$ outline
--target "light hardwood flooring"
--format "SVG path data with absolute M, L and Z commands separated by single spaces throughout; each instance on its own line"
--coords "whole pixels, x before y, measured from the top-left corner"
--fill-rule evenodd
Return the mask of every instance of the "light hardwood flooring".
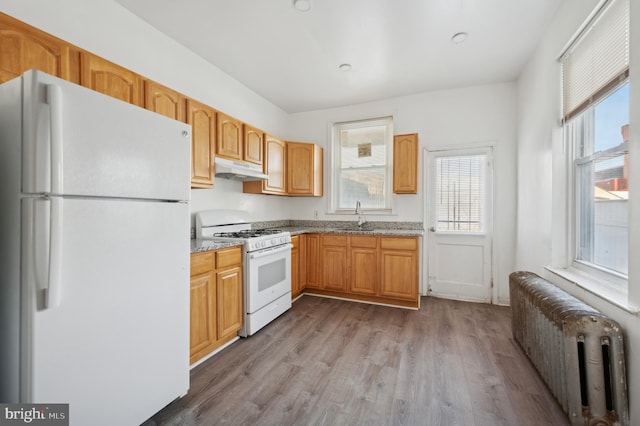
M 511 335 L 510 308 L 423 297 L 421 310 L 415 311 L 308 296 L 304 296 L 293 304 L 293 308 L 253 336 L 240 340 L 192 370 L 190 391 L 187 396 L 172 403 L 144 425 L 212 425 L 217 424 L 250 425 L 470 425 L 569 425 L 567 418 Z

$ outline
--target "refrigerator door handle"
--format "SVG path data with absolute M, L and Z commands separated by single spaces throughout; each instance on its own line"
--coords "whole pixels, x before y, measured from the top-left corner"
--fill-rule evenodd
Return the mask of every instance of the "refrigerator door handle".
M 62 284 L 61 277 L 63 221 L 63 199 L 59 197 L 44 197 L 35 199 L 33 218 L 32 251 L 37 289 L 44 290 L 44 309 L 53 309 L 60 305 Z
M 51 218 L 50 233 L 49 266 L 48 287 L 46 301 L 46 308 L 51 309 L 57 307 L 60 303 L 61 285 L 62 287 L 61 276 L 62 253 L 63 217 L 62 211 L 63 207 L 63 199 L 60 197 L 51 197 L 51 211 L 50 220 Z
M 50 84 L 46 86 L 47 94 L 47 99 L 50 109 L 51 160 L 51 194 L 63 194 L 63 188 L 63 117 L 62 88 L 54 84 Z

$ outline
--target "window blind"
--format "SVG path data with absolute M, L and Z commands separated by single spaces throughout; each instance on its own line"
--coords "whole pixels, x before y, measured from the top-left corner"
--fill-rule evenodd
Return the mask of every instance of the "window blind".
M 580 34 L 561 58 L 562 66 L 563 92 L 563 113 L 565 120 L 571 118 L 598 100 L 613 88 L 628 77 L 629 69 L 629 0 L 610 0 L 596 16 L 584 28 Z
M 436 165 L 436 230 L 441 231 L 479 232 L 483 230 L 484 198 L 484 180 L 483 165 L 486 161 L 486 154 L 443 157 L 437 158 Z

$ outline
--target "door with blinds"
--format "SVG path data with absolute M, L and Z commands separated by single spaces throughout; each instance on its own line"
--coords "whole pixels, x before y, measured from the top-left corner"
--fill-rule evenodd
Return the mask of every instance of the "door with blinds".
M 462 300 L 485 302 L 491 302 L 492 270 L 492 252 L 491 248 L 492 236 L 492 148 L 466 150 L 428 151 L 428 191 L 427 195 L 428 233 L 427 251 L 428 263 L 427 281 L 429 294 L 434 296 Z

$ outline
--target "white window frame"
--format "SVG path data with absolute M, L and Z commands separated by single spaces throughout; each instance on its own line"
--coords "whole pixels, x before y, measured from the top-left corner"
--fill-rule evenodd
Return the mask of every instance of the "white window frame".
M 355 210 L 355 206 L 350 206 L 338 207 L 340 197 L 339 186 L 341 168 L 340 141 L 340 131 L 345 130 L 384 125 L 386 126 L 386 153 L 385 176 L 385 207 L 376 209 L 368 208 L 362 208 L 362 213 L 377 215 L 386 215 L 393 214 L 394 197 L 392 184 L 393 150 L 393 116 L 384 116 L 375 118 L 355 120 L 353 121 L 335 122 L 331 124 L 331 174 L 330 191 L 328 213 L 333 214 L 348 214 L 353 215 Z
M 567 246 L 569 250 L 568 257 L 568 263 L 570 267 L 596 280 L 604 281 L 607 284 L 618 288 L 625 293 L 628 285 L 628 275 L 622 274 L 599 265 L 578 259 L 579 242 L 578 230 L 581 226 L 579 213 L 580 195 L 581 189 L 579 179 L 579 160 L 581 157 L 581 147 L 578 142 L 578 138 L 569 135 L 570 129 L 566 124 L 563 134 L 568 151 L 566 166 L 568 171 L 568 195 L 570 199 L 569 204 L 569 217 L 567 233 L 568 242 Z M 610 94 L 619 88 L 629 80 L 627 79 L 619 86 L 611 90 Z M 584 139 L 584 133 L 581 128 L 580 132 Z M 587 113 L 586 109 L 583 113 Z

